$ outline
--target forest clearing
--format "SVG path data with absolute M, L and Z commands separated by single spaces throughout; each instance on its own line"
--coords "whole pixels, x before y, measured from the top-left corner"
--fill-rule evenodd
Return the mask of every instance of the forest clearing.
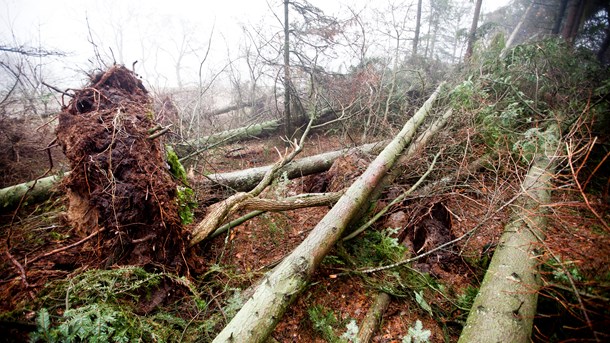
M 434 14 L 450 23 L 451 0 L 443 12 L 440 3 L 411 2 L 404 17 L 417 22 L 413 31 L 402 28 L 410 43 L 396 39 L 396 49 L 383 56 L 361 56 L 360 62 L 341 72 L 316 64 L 339 49 L 350 28 L 365 29 L 355 12 L 347 25 L 304 0 L 280 2 L 284 27 L 270 38 L 258 37 L 256 53 L 247 56 L 251 80 L 238 82 L 229 102 L 207 104 L 214 80 L 204 87 L 200 66 L 199 86 L 170 91 L 154 87 L 132 65 L 106 60 L 94 49 L 99 66 L 89 71 L 85 85 L 61 89 L 20 67 L 41 59 L 41 50 L 2 46 L 2 66 L 15 80 L 1 91 L 0 180 L 0 237 L 3 257 L 0 270 L 0 341 L 17 342 L 599 342 L 610 341 L 610 48 L 610 6 L 602 1 L 515 1 L 479 20 L 481 0 L 475 2 L 459 56 L 453 37 L 443 44 L 442 25 L 431 20 L 426 35 L 419 26 Z M 40 111 L 40 98 L 29 96 L 33 81 L 53 94 L 59 108 Z M 510 30 L 491 24 L 513 14 Z M 451 57 L 433 56 L 434 45 L 452 52 Z M 275 43 L 275 55 L 266 49 Z M 264 87 L 266 76 L 274 83 Z

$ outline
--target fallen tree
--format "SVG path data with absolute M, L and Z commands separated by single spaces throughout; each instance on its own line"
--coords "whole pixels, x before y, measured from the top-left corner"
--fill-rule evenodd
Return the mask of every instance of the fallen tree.
M 541 283 L 538 267 L 539 263 L 537 249 L 544 238 L 544 229 L 546 225 L 543 207 L 550 201 L 551 185 L 551 176 L 553 172 L 559 136 L 558 125 L 551 125 L 544 135 L 543 149 L 535 157 L 532 165 L 523 182 L 518 208 L 505 229 L 493 256 L 477 296 L 473 304 L 465 326 L 458 342 L 530 342 L 534 317 L 536 313 L 537 298 Z
M 53 175 L 35 180 L 0 189 L 0 210 L 6 210 L 15 208 L 23 199 L 23 203 L 32 203 L 44 201 L 50 197 L 52 188 L 61 181 L 66 174 L 61 175 Z
M 338 202 L 316 226 L 304 241 L 260 282 L 253 294 L 231 321 L 214 340 L 214 342 L 260 342 L 265 341 L 289 305 L 304 288 L 308 280 L 327 253 L 342 235 L 345 229 L 354 216 L 365 203 L 376 186 L 393 165 L 415 134 L 417 128 L 430 112 L 433 103 L 441 90 L 441 85 L 405 125 L 401 131 L 369 166 L 365 172 L 352 184 Z
M 348 148 L 324 153 L 296 160 L 280 169 L 278 173 L 286 173 L 287 178 L 291 179 L 322 172 L 328 170 L 336 159 L 344 155 L 351 150 L 357 149 L 366 153 L 378 153 L 383 148 L 383 142 L 376 142 L 353 148 Z M 206 175 L 206 178 L 214 184 L 220 185 L 236 191 L 248 191 L 254 188 L 272 167 L 271 165 L 230 172 Z
M 263 137 L 276 132 L 280 129 L 282 121 L 280 120 L 270 120 L 264 122 L 250 125 L 217 133 L 182 143 L 175 144 L 176 151 L 183 155 L 189 153 L 195 152 L 197 150 L 204 149 L 209 146 L 218 143 L 223 143 L 225 144 L 236 141 L 254 137 Z
M 278 132 L 283 124 L 283 119 L 275 119 L 234 129 L 228 130 L 199 138 L 176 144 L 174 147 L 179 154 L 185 159 L 197 154 L 219 144 L 227 144 L 232 142 L 254 138 L 260 138 L 269 136 Z M 335 111 L 331 109 L 326 109 L 319 114 L 315 120 L 316 124 L 320 125 L 332 120 L 335 116 Z M 304 117 L 300 117 L 293 124 L 296 126 L 303 126 L 307 124 L 308 118 Z
M 23 195 L 27 193 L 24 202 L 29 203 L 45 201 L 49 198 L 53 189 L 69 172 L 62 175 L 55 175 L 0 189 L 0 209 L 11 209 L 16 207 Z M 354 149 L 373 154 L 378 153 L 383 147 L 384 142 L 376 142 L 357 147 L 338 150 L 307 157 L 294 161 L 280 170 L 281 173 L 286 173 L 287 177 L 291 179 L 327 171 L 334 161 L 339 157 Z M 207 189 L 220 186 L 235 191 L 249 191 L 257 185 L 272 165 L 265 166 L 230 172 L 211 174 L 206 176 L 207 181 L 200 182 L 190 180 L 194 188 Z M 29 190 L 33 184 L 33 189 Z

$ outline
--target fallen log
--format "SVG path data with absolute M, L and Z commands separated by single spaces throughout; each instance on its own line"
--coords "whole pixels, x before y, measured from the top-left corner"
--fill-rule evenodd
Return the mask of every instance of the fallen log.
M 28 192 L 24 202 L 31 203 L 45 201 L 50 197 L 52 189 L 70 172 L 66 172 L 61 175 L 55 175 L 39 179 L 38 182 L 32 181 L 0 189 L 0 211 L 15 208 L 23 196 L 34 183 L 35 187 Z M 339 157 L 354 149 L 358 149 L 366 153 L 376 154 L 383 148 L 384 142 L 376 142 L 357 147 L 328 152 L 293 161 L 293 162 L 279 171 L 287 173 L 287 178 L 292 179 L 322 172 L 328 170 L 334 161 Z M 194 188 L 221 187 L 237 191 L 248 191 L 254 188 L 272 166 L 257 167 L 233 172 L 210 174 L 205 177 L 209 180 L 203 182 L 194 180 L 190 180 Z
M 278 132 L 283 124 L 283 119 L 276 119 L 267 121 L 221 132 L 199 138 L 176 144 L 174 147 L 181 156 L 189 155 L 180 159 L 190 158 L 200 152 L 220 144 L 227 144 L 236 141 L 250 139 L 255 137 L 260 138 L 269 136 Z M 335 115 L 335 111 L 331 109 L 325 109 L 315 118 L 315 122 L 318 126 L 331 120 Z M 299 117 L 297 122 L 293 123 L 296 126 L 306 125 L 309 119 L 306 117 Z
M 519 205 L 509 224 L 506 225 L 502 236 L 488 268 L 478 294 L 473 304 L 465 326 L 458 342 L 530 342 L 534 317 L 536 313 L 538 291 L 542 285 L 538 268 L 539 262 L 537 258 L 539 254 L 536 249 L 544 238 L 544 231 L 546 224 L 546 218 L 543 214 L 544 205 L 550 201 L 551 185 L 551 176 L 554 170 L 555 158 L 558 144 L 559 130 L 557 125 L 551 125 L 544 135 L 543 151 L 537 154 L 531 167 L 522 184 L 522 192 L 519 196 Z
M 52 188 L 68 173 L 64 173 L 63 175 L 54 175 L 8 187 L 0 189 L 0 212 L 6 210 L 14 209 L 20 202 L 24 195 L 23 204 L 41 202 L 47 200 L 51 193 Z
M 356 212 L 363 206 L 378 183 L 393 165 L 415 134 L 417 128 L 429 113 L 433 103 L 440 92 L 441 85 L 431 96 L 410 120 L 405 125 L 401 131 L 369 166 L 365 172 L 350 186 L 346 192 L 299 246 L 265 277 L 244 306 L 214 340 L 214 342 L 261 342 L 265 341 L 289 305 L 305 287 L 308 280 L 324 257 L 341 236 Z
M 292 179 L 326 171 L 330 168 L 336 159 L 353 149 L 358 149 L 363 152 L 368 153 L 378 153 L 383 147 L 384 142 L 376 142 L 353 148 L 349 148 L 320 154 L 296 160 L 280 169 L 279 173 L 285 173 L 289 179 Z M 254 188 L 271 168 L 272 164 L 266 166 L 231 172 L 206 175 L 206 178 L 214 184 L 220 185 L 232 190 L 239 191 L 248 191 Z
M 221 142 L 224 143 L 228 143 L 254 137 L 262 137 L 277 132 L 281 126 L 282 120 L 272 120 L 260 123 L 234 129 L 221 132 L 182 143 L 176 144 L 175 149 L 182 155 L 196 151 L 213 144 Z

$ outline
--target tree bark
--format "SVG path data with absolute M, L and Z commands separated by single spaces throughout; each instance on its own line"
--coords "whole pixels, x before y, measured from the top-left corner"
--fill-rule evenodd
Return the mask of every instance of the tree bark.
M 358 343 L 368 343 L 371 339 L 377 330 L 380 325 L 383 315 L 387 309 L 391 301 L 390 295 L 383 292 L 379 292 L 376 296 L 373 304 L 367 313 L 366 316 L 361 325 L 358 334 Z
M 514 42 L 516 37 L 521 29 L 534 5 L 534 1 L 530 3 L 518 24 L 517 25 L 513 30 L 510 36 L 500 54 L 500 57 L 503 57 L 511 46 L 512 46 Z
M 414 36 L 413 43 L 412 54 L 412 58 L 415 58 L 417 54 L 419 39 L 420 32 L 421 22 L 422 4 L 423 0 L 418 0 L 417 9 L 416 23 Z
M 344 155 L 349 151 L 355 149 L 368 153 L 378 153 L 382 149 L 384 142 L 377 142 L 368 144 L 353 148 L 349 148 L 320 154 L 296 160 L 281 169 L 280 173 L 286 173 L 288 178 L 291 179 L 322 172 L 328 170 L 336 159 Z M 262 179 L 265 174 L 273 165 L 259 167 L 231 172 L 207 175 L 206 178 L 215 184 L 237 191 L 248 191 L 254 188 Z
M 289 14 L 289 0 L 284 0 L 284 119 L 284 133 L 285 137 L 291 138 L 293 133 L 292 130 L 291 105 L 290 107 L 291 97 L 291 92 L 290 85 L 291 87 L 290 66 L 290 48 L 289 41 L 290 43 Z
M 268 337 L 286 309 L 304 288 L 308 280 L 324 257 L 340 237 L 357 210 L 362 206 L 377 184 L 389 170 L 415 134 L 417 128 L 423 121 L 429 112 L 433 103 L 440 91 L 440 86 L 412 118 L 407 122 L 401 131 L 369 166 L 365 172 L 354 182 L 336 204 L 316 226 L 305 240 L 288 256 L 264 278 L 253 294 L 238 313 L 214 340 L 214 342 L 263 342 Z
M 23 196 L 27 193 L 26 197 L 24 198 L 23 203 L 27 203 L 40 202 L 48 199 L 51 193 L 51 189 L 67 174 L 61 175 L 54 175 L 20 184 L 0 189 L 0 211 L 14 209 L 20 202 Z
M 469 61 L 472 55 L 476 38 L 476 29 L 477 31 L 479 17 L 482 3 L 482 0 L 477 0 L 476 2 L 473 19 L 469 33 L 468 40 L 467 49 L 465 55 L 465 61 Z
M 536 313 L 537 297 L 541 282 L 538 269 L 537 248 L 539 240 L 544 239 L 544 229 L 546 225 L 546 218 L 543 214 L 543 206 L 550 201 L 551 177 L 554 167 L 554 158 L 558 145 L 559 130 L 557 125 L 551 125 L 546 132 L 543 152 L 537 155 L 522 185 L 523 192 L 519 198 L 520 205 L 505 229 L 472 307 L 459 341 L 464 343 L 469 342 L 530 342 L 534 317 Z
M 261 123 L 247 126 L 225 131 L 202 137 L 198 139 L 191 140 L 184 143 L 176 144 L 175 148 L 177 152 L 183 155 L 212 144 L 222 142 L 227 143 L 254 137 L 262 137 L 269 135 L 278 131 L 282 124 L 282 120 L 272 120 Z

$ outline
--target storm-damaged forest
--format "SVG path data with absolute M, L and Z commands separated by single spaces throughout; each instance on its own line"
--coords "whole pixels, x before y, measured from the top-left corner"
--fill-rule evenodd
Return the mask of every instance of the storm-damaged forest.
M 0 40 L 0 241 L 0 342 L 610 342 L 610 4 L 606 1 L 564 0 L 514 0 L 490 9 L 479 0 L 404 0 L 349 4 L 337 2 L 333 11 L 317 0 L 272 0 L 258 4 L 267 14 L 242 23 L 236 37 L 220 32 L 222 25 L 187 26 L 167 44 L 159 31 L 128 45 L 127 14 L 87 13 L 82 38 L 88 54 L 72 74 L 64 66 L 74 53 L 20 35 L 17 26 Z M 112 29 L 114 40 L 98 33 L 101 27 Z

